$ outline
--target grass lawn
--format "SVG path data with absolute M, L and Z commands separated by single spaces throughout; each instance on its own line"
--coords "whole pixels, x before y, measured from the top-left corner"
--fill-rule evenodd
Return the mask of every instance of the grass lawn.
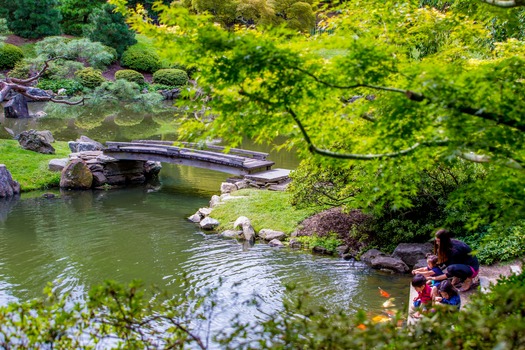
M 60 172 L 52 172 L 48 170 L 48 164 L 51 159 L 62 158 L 67 158 L 70 152 L 67 142 L 61 142 L 57 141 L 52 144 L 56 151 L 55 155 L 46 155 L 35 152 L 22 149 L 16 140 L 0 140 L 0 164 L 5 164 L 14 179 L 20 183 L 22 192 L 40 189 L 45 189 L 58 186 L 60 179 Z
M 249 189 L 242 189 L 231 194 L 239 198 L 226 201 L 225 203 L 214 207 L 210 216 L 218 220 L 221 224 L 218 230 L 222 230 L 233 229 L 233 225 L 236 219 L 240 216 L 245 216 L 250 219 L 252 225 L 256 231 L 263 229 L 271 229 L 281 231 L 289 234 L 295 230 L 298 224 L 306 218 L 315 213 L 313 209 L 297 209 L 291 206 L 289 200 L 290 195 L 286 192 Z

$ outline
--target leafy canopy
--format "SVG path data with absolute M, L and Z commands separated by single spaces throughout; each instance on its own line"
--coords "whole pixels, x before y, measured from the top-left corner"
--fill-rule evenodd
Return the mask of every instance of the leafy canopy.
M 212 23 L 207 17 L 194 15 L 182 7 L 157 5 L 160 25 L 153 24 L 136 12 L 125 9 L 124 1 L 112 0 L 125 14 L 134 29 L 157 40 L 157 44 L 173 56 L 199 65 L 198 85 L 211 97 L 211 113 L 200 120 L 187 120 L 185 136 L 221 137 L 235 145 L 246 136 L 262 143 L 283 135 L 288 137 L 288 146 L 295 146 L 303 153 L 344 160 L 348 169 L 363 160 L 360 174 L 373 184 L 356 196 L 356 207 L 382 206 L 388 200 L 397 208 L 408 208 L 417 189 L 415 182 L 402 180 L 434 166 L 436 161 L 463 159 L 481 164 L 488 173 L 468 186 L 468 192 L 478 194 L 467 206 L 463 196 L 458 195 L 451 205 L 470 210 L 468 220 L 471 227 L 503 219 L 523 216 L 525 202 L 524 175 L 525 143 L 523 139 L 525 103 L 515 94 L 523 89 L 525 66 L 525 43 L 506 34 L 504 41 L 496 41 L 490 25 L 494 16 L 493 7 L 483 4 L 486 15 L 453 6 L 444 12 L 428 7 L 421 8 L 418 1 L 356 1 L 342 5 L 336 16 L 327 16 L 321 24 L 325 29 L 312 37 L 304 37 L 280 27 L 263 31 L 241 28 L 230 32 Z M 194 98 L 181 102 L 195 108 Z

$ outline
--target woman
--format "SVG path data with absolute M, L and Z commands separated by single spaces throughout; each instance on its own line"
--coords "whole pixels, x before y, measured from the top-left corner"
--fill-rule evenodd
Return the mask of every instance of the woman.
M 452 284 L 456 284 L 458 280 L 463 282 L 460 291 L 465 292 L 471 288 L 474 278 L 478 275 L 479 269 L 479 263 L 477 258 L 471 255 L 471 248 L 463 242 L 455 239 L 451 239 L 451 235 L 449 231 L 445 229 L 439 229 L 436 233 L 434 247 L 435 253 L 438 257 L 438 264 L 444 264 L 447 268 L 447 272 L 443 275 L 429 278 L 429 279 L 439 281 L 453 276 Z

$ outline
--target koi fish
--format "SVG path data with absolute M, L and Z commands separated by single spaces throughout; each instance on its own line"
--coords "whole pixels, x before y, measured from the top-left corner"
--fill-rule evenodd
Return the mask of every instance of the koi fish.
M 393 307 L 395 306 L 394 302 L 395 298 L 390 298 L 382 304 L 383 308 L 388 308 Z
M 384 290 L 379 287 L 378 287 L 380 295 L 386 298 L 390 298 L 390 294 Z
M 377 323 L 381 323 L 386 322 L 390 320 L 390 317 L 382 315 L 378 315 L 372 318 L 372 322 Z

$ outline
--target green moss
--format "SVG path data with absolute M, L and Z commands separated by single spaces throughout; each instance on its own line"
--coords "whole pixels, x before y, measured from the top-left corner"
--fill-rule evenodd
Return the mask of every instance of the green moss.
M 60 172 L 52 172 L 48 170 L 48 164 L 51 159 L 63 158 L 67 158 L 70 152 L 67 142 L 62 142 L 58 141 L 52 144 L 57 153 L 53 155 L 46 155 L 35 152 L 22 149 L 16 140 L 0 140 L 0 153 L 2 156 L 0 163 L 5 164 L 14 179 L 20 183 L 23 192 L 39 189 L 44 189 L 58 186 L 60 179 Z
M 290 194 L 283 192 L 249 189 L 245 189 L 234 192 L 232 195 L 240 198 L 227 201 L 225 203 L 214 208 L 211 217 L 216 219 L 221 223 L 219 230 L 233 229 L 233 225 L 236 219 L 240 216 L 245 216 L 249 218 L 255 230 L 258 231 L 265 228 L 282 231 L 288 234 L 294 231 L 299 223 L 314 213 L 312 209 L 304 209 L 298 210 L 291 206 L 289 200 Z

